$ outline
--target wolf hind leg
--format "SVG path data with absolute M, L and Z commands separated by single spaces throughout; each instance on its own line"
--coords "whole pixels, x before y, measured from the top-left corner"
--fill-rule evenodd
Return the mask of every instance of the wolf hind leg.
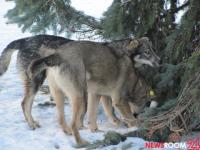
M 48 81 L 50 92 L 53 97 L 56 104 L 57 109 L 58 113 L 58 118 L 59 124 L 60 124 L 62 128 L 65 133 L 70 135 L 72 134 L 71 129 L 67 124 L 65 118 L 64 103 L 64 94 L 60 88 L 59 89 L 57 85 L 56 87 L 56 83 L 53 78 L 52 79 L 50 75 L 48 75 Z
M 40 86 L 42 85 L 45 78 L 45 72 L 42 73 L 38 75 L 40 76 L 38 76 L 32 80 L 31 80 L 26 76 L 25 75 L 24 85 L 25 91 L 25 95 L 21 104 L 24 116 L 28 124 L 31 129 L 35 129 L 39 127 L 40 127 L 39 123 L 33 119 L 32 114 L 31 115 L 33 101 L 35 97 L 35 96 L 37 93 Z
M 84 125 L 84 118 L 86 114 L 87 110 L 87 104 L 89 103 L 86 102 L 82 104 L 84 105 L 80 108 L 82 109 L 81 112 L 80 117 L 78 118 L 81 118 L 77 120 L 77 123 L 78 127 L 77 125 L 78 129 L 86 129 L 86 127 Z M 87 98 L 86 99 L 87 101 Z
M 86 140 L 82 139 L 78 130 L 79 125 L 77 124 L 80 123 L 81 118 L 85 112 L 85 108 L 87 101 L 83 95 L 83 97 L 77 96 L 72 96 L 72 112 L 73 112 L 72 116 L 72 120 L 71 125 L 72 133 L 74 136 L 76 141 L 79 146 L 84 146 L 88 144 L 88 142 Z
M 83 120 L 85 113 L 87 109 L 87 88 L 86 83 L 83 77 L 79 76 L 72 76 L 71 78 L 72 80 L 68 82 L 68 86 L 72 88 L 67 88 L 65 89 L 66 95 L 68 95 L 71 100 L 72 108 L 72 115 L 71 128 L 73 136 L 74 136 L 77 143 L 79 147 L 82 147 L 87 145 L 88 143 L 87 141 L 81 138 L 79 131 L 80 126 L 83 125 Z

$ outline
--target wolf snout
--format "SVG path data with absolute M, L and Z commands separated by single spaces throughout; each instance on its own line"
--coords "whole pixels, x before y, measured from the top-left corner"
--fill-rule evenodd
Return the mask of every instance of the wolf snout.
M 155 59 L 152 63 L 153 67 L 160 67 L 160 66 L 162 62 L 160 58 L 158 57 L 160 59 Z

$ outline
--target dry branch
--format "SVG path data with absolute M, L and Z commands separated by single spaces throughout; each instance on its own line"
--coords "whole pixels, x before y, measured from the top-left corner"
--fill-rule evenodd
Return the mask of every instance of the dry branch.
M 184 88 L 180 94 L 178 98 L 178 102 L 174 107 L 167 111 L 162 113 L 162 114 L 148 118 L 140 118 L 142 122 L 145 122 L 145 124 L 148 124 L 148 129 L 154 131 L 162 129 L 166 127 L 167 127 L 172 131 L 181 132 L 183 131 L 187 133 L 200 125 L 200 121 L 199 110 L 198 106 L 200 106 L 200 72 L 198 72 L 187 82 Z M 196 122 L 190 121 L 195 117 L 197 121 Z

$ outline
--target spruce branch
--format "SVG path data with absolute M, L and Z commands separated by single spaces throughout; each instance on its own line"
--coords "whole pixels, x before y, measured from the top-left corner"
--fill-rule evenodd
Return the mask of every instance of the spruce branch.
M 161 19 L 165 18 L 166 17 L 168 13 L 174 14 L 179 12 L 179 11 L 184 9 L 185 8 L 190 5 L 190 1 L 187 2 L 180 6 L 174 9 L 167 10 L 160 18 Z

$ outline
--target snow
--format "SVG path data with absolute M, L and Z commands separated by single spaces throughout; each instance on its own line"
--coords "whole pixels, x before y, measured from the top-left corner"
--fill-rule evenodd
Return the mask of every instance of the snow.
M 42 103 L 50 100 L 49 95 L 43 95 L 40 93 L 38 93 L 35 99 L 32 112 L 34 118 L 40 123 L 41 127 L 35 130 L 31 130 L 28 126 L 24 118 L 23 113 L 21 107 L 21 102 L 23 98 L 23 85 L 18 72 L 16 69 L 16 56 L 17 52 L 15 52 L 8 70 L 0 79 L 0 150 L 53 150 L 57 149 L 62 150 L 73 150 L 75 143 L 73 136 L 66 135 L 62 130 L 57 121 L 56 108 L 54 107 L 39 107 L 37 103 Z M 1 38 L 0 43 L 0 52 L 5 48 L 8 43 L 12 41 L 24 37 L 31 35 L 28 33 L 21 33 L 20 29 L 15 25 L 5 25 L 6 19 L 3 17 L 7 10 L 13 7 L 13 4 L 10 2 L 0 1 L 0 7 L 1 5 L 0 14 L 0 34 Z M 103 131 L 103 132 L 92 133 L 87 129 L 80 131 L 81 136 L 91 142 L 98 140 L 103 139 L 103 136 L 106 131 L 113 130 L 117 131 L 122 133 L 131 130 L 135 130 L 135 128 L 129 129 L 116 127 L 111 124 L 106 118 L 103 113 L 100 113 L 98 120 L 99 129 Z M 128 138 L 126 141 L 115 146 L 109 146 L 102 149 L 110 149 L 115 148 L 121 150 L 124 144 L 132 143 L 132 150 L 143 149 L 145 145 L 145 140 L 138 138 Z M 66 116 L 66 120 L 71 120 L 71 108 L 69 104 L 65 104 Z M 85 121 L 85 126 L 87 126 L 87 121 Z

